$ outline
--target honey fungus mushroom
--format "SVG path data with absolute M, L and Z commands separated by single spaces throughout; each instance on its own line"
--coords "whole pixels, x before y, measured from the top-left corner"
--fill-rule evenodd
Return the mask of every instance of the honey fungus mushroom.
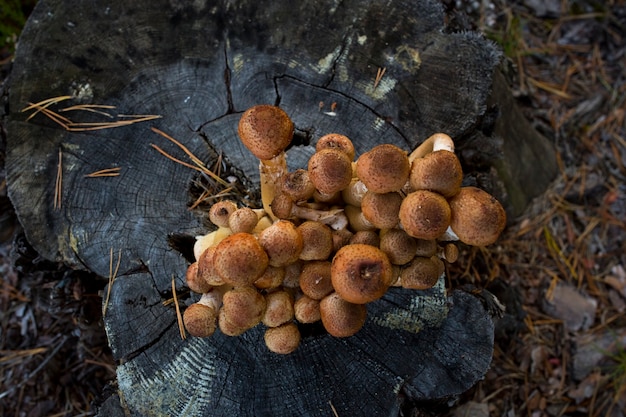
M 401 205 L 399 213 L 400 223 L 405 231 L 411 236 L 416 238 L 429 240 L 438 238 L 445 232 L 450 224 L 451 216 L 451 210 L 449 205 L 445 198 L 439 194 L 425 190 L 417 190 L 406 196 Z
M 394 145 L 388 144 L 383 144 L 376 146 L 359 157 L 356 164 L 356 172 L 359 179 L 364 183 L 368 190 L 378 193 L 385 193 L 399 191 L 403 188 L 409 178 L 410 166 L 406 151 L 405 151 Z
M 250 285 L 264 273 L 269 263 L 268 255 L 258 242 L 256 237 L 247 233 L 237 233 L 227 237 L 217 245 L 213 259 L 215 270 L 224 281 L 228 284 L 237 286 L 246 285 Z
M 320 301 L 320 315 L 323 326 L 329 334 L 335 337 L 348 337 L 354 335 L 362 328 L 365 323 L 367 312 L 365 304 L 356 304 L 348 302 L 335 292 L 333 292 Z
M 352 162 L 347 154 L 337 149 L 325 148 L 312 155 L 308 164 L 309 177 L 319 192 L 325 195 L 332 195 L 348 187 L 352 179 Z
M 341 248 L 335 255 L 332 261 L 331 272 L 331 279 L 333 287 L 339 296 L 350 303 L 363 304 L 373 301 L 383 296 L 392 282 L 393 277 L 391 264 L 386 254 L 376 247 L 363 244 L 350 244 Z
M 459 193 L 450 200 L 451 216 L 451 222 L 450 226 L 453 231 L 463 243 L 476 246 L 485 246 L 494 243 L 504 229 L 506 222 L 506 214 L 504 209 L 495 197 L 483 190 L 475 187 L 463 187 Z

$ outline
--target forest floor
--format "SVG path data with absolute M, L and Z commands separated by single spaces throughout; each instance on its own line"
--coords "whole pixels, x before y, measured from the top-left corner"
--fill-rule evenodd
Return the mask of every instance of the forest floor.
M 450 30 L 477 29 L 503 47 L 505 66 L 516 69 L 511 88 L 532 125 L 556 146 L 560 173 L 547 191 L 534 201 L 520 217 L 513 220 L 499 241 L 488 248 L 462 249 L 460 260 L 448 269 L 452 286 L 468 283 L 496 294 L 508 311 L 497 324 L 493 365 L 484 379 L 460 398 L 449 410 L 437 413 L 457 417 L 465 416 L 488 417 L 625 416 L 626 392 L 626 1 L 559 0 L 475 1 L 446 0 Z M 5 134 L 3 130 L 0 145 L 0 328 L 0 416 L 89 416 L 115 374 L 115 364 L 107 344 L 101 320 L 102 290 L 105 284 L 86 274 L 42 259 L 26 242 L 7 197 L 3 170 Z M 11 53 L 0 49 L 0 85 L 10 71 Z M 428 410 L 414 410 L 414 417 L 436 414 Z

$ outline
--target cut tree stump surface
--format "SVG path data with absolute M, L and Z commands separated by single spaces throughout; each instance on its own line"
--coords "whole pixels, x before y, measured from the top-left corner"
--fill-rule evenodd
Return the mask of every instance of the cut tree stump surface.
M 435 1 L 237 1 L 194 2 L 180 1 L 92 2 L 94 1 L 40 1 L 22 33 L 11 76 L 6 169 L 9 193 L 30 242 L 45 257 L 107 277 L 120 256 L 120 267 L 111 289 L 104 320 L 110 345 L 118 362 L 118 384 L 122 405 L 131 415 L 326 416 L 353 416 L 397 415 L 405 402 L 445 399 L 461 394 L 485 375 L 493 350 L 493 321 L 477 298 L 459 290 L 447 295 L 442 282 L 427 292 L 392 289 L 384 298 L 368 306 L 368 322 L 356 336 L 337 340 L 312 327 L 297 352 L 283 357 L 266 351 L 260 327 L 234 339 L 218 333 L 209 339 L 180 338 L 174 305 L 162 303 L 171 298 L 173 277 L 182 308 L 199 297 L 188 293 L 183 277 L 189 261 L 178 251 L 196 235 L 208 232 L 206 213 L 188 208 L 194 199 L 190 191 L 199 173 L 162 156 L 151 143 L 184 161 L 188 157 L 178 148 L 149 128 L 155 127 L 175 138 L 211 167 L 221 154 L 225 168 L 246 189 L 258 181 L 257 161 L 238 141 L 235 130 L 241 113 L 254 104 L 279 104 L 295 122 L 297 137 L 287 156 L 291 168 L 304 166 L 321 134 L 340 132 L 353 139 L 358 155 L 379 143 L 393 143 L 409 151 L 431 134 L 442 130 L 455 138 L 468 138 L 485 111 L 499 54 L 491 44 L 475 33 L 444 33 L 442 7 Z M 72 94 L 68 104 L 99 104 L 116 106 L 109 112 L 130 115 L 160 115 L 159 119 L 110 129 L 76 132 L 67 131 L 40 112 L 29 120 L 20 110 L 43 99 Z M 85 175 L 107 168 L 119 168 L 119 176 L 90 178 Z M 99 114 L 68 113 L 82 121 L 102 120 Z M 54 199 L 60 170 L 62 179 L 59 199 Z M 386 69 L 378 85 L 374 85 L 378 69 Z M 57 112 L 67 104 L 49 106 Z

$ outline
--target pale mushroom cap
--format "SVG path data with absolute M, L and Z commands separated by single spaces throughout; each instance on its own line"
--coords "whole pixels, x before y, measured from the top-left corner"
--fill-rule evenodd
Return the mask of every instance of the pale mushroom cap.
M 352 178 L 352 163 L 348 156 L 344 153 L 336 149 L 324 149 L 313 154 L 309 160 L 308 165 L 309 177 L 319 192 L 326 195 L 334 194 L 344 189 L 349 185 Z
M 269 261 L 268 256 L 257 240 L 253 235 L 245 233 L 237 233 L 227 237 L 217 245 L 214 257 L 214 266 L 218 274 L 227 283 L 233 285 L 247 285 L 251 284 L 263 274 L 268 265 Z
M 316 144 L 316 151 L 319 151 L 323 149 L 337 149 L 345 153 L 350 159 L 350 161 L 354 160 L 355 154 L 355 149 L 351 140 L 346 136 L 341 134 L 335 133 L 331 133 L 321 137 Z
M 238 287 L 226 292 L 223 297 L 223 304 L 219 314 L 219 325 L 220 329 L 224 334 L 232 336 L 239 335 L 260 323 L 266 307 L 265 297 L 252 287 Z
M 323 260 L 329 257 L 333 249 L 333 245 L 332 230 L 328 226 L 316 221 L 306 221 L 297 227 L 303 239 L 303 248 L 300 254 L 300 259 L 305 260 Z
M 422 158 L 415 159 L 412 164 L 409 179 L 412 190 L 430 190 L 441 194 L 447 198 L 451 197 L 459 192 L 463 178 L 463 174 L 461 165 L 456 155 L 452 152 L 445 150 L 440 150 L 428 154 Z
M 243 207 L 233 211 L 228 219 L 228 225 L 233 233 L 252 233 L 258 222 L 258 216 L 255 211 L 248 207 Z
M 269 293 L 265 296 L 266 302 L 266 308 L 262 318 L 262 323 L 269 327 L 276 327 L 294 319 L 294 301 L 291 295 L 287 292 L 283 290 L 279 290 L 274 292 Z
M 437 193 L 425 190 L 419 190 L 411 193 L 404 199 L 400 208 L 399 216 L 402 227 L 409 235 L 421 239 L 435 239 L 444 233 L 450 224 L 451 212 L 450 206 L 444 197 Z
M 362 304 L 370 302 L 382 297 L 392 282 L 392 271 L 391 264 L 386 254 L 376 247 L 362 244 L 351 244 L 343 247 L 336 253 L 332 261 L 331 276 L 333 288 L 344 300 L 357 304 Z
M 500 203 L 495 198 L 485 191 L 475 187 L 463 187 L 460 192 L 449 201 L 452 212 L 451 223 L 451 228 L 461 241 L 467 244 L 477 246 L 485 246 L 494 243 L 504 229 L 506 224 L 506 214 L 504 209 Z
M 365 193 L 361 202 L 361 209 L 363 214 L 368 221 L 376 227 L 380 229 L 389 229 L 397 226 L 399 219 L 399 212 L 403 199 L 402 195 L 397 192 L 391 192 L 382 194 L 369 191 Z
M 280 326 L 267 329 L 264 336 L 265 343 L 269 350 L 278 354 L 288 354 L 294 352 L 300 344 L 301 336 L 299 329 L 295 323 L 287 323 Z
M 217 246 L 211 246 L 204 251 L 197 262 L 198 268 L 197 272 L 200 277 L 211 286 L 219 286 L 225 283 L 223 279 L 220 276 L 215 268 L 215 263 L 214 265 L 215 258 L 214 258 Z
M 285 112 L 278 107 L 269 105 L 257 105 L 245 111 L 240 120 L 238 127 L 238 133 L 242 142 L 255 156 L 261 160 L 269 160 L 282 153 L 292 140 L 294 129 L 293 123 Z
M 211 286 L 203 277 L 198 274 L 198 262 L 193 262 L 195 263 L 190 264 L 186 272 L 186 281 L 187 285 L 191 291 L 198 293 L 204 293 L 210 290 Z
M 368 190 L 378 193 L 386 193 L 396 191 L 400 191 L 407 181 L 409 177 L 410 167 L 406 152 L 397 146 L 389 144 L 383 144 L 376 146 L 369 151 L 361 155 L 357 161 L 356 166 L 356 172 L 359 179 L 364 183 Z
M 297 261 L 303 248 L 303 241 L 302 236 L 297 228 L 292 222 L 285 220 L 277 220 L 274 224 L 263 230 L 259 236 L 259 242 L 269 258 L 269 265 L 280 267 Z
M 183 322 L 186 329 L 192 336 L 199 337 L 207 337 L 213 334 L 216 328 L 217 312 L 212 308 L 202 304 L 195 303 L 186 308 L 183 314 Z
M 332 293 L 320 301 L 320 314 L 322 323 L 329 334 L 336 337 L 348 337 L 354 335 L 362 328 L 365 323 L 367 312 L 365 304 L 357 304 L 351 303 L 345 300 L 336 293 Z
M 224 200 L 216 203 L 212 205 L 209 211 L 209 220 L 214 224 L 219 227 L 228 227 L 228 220 L 231 214 L 236 210 L 237 210 L 237 206 L 235 202 L 228 200 Z
M 333 291 L 333 287 L 331 277 L 331 261 L 311 261 L 304 264 L 300 276 L 299 285 L 303 293 L 313 299 L 320 300 Z

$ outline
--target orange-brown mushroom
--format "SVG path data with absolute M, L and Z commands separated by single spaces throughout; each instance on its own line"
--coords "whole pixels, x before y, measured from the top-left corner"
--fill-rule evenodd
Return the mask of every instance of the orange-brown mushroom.
M 320 301 L 320 314 L 322 323 L 327 332 L 331 335 L 337 337 L 348 337 L 354 335 L 362 328 L 365 323 L 367 314 L 366 306 L 363 304 L 356 304 L 348 302 L 336 293 L 331 293 Z
M 460 190 L 463 177 L 462 167 L 456 155 L 452 152 L 445 150 L 439 150 L 430 153 L 421 158 L 415 159 L 411 166 L 409 181 L 412 190 L 428 190 L 436 192 L 447 198 L 451 197 L 457 194 Z
M 400 223 L 405 231 L 411 236 L 421 239 L 436 239 L 444 233 L 450 224 L 451 212 L 450 207 L 444 197 L 437 193 L 425 190 L 419 190 L 411 193 L 403 200 L 399 211 Z
M 352 162 L 346 154 L 340 150 L 327 148 L 319 151 L 312 155 L 308 163 L 309 177 L 319 192 L 326 195 L 331 195 L 344 189 L 349 185 L 352 178 Z
M 366 219 L 377 228 L 382 229 L 388 229 L 396 227 L 399 221 L 399 212 L 403 199 L 402 195 L 398 192 L 380 193 L 376 193 L 369 191 L 365 193 L 361 202 L 361 211 Z
M 261 246 L 265 251 L 269 259 L 269 265 L 279 267 L 292 263 L 298 260 L 303 247 L 303 241 L 302 236 L 298 229 L 292 222 L 285 220 L 278 220 L 270 226 L 262 231 L 259 236 L 259 242 Z
M 296 323 L 290 322 L 277 327 L 267 329 L 264 335 L 264 341 L 269 350 L 278 354 L 288 354 L 294 352 L 299 346 L 301 339 L 301 335 Z
M 407 153 L 395 145 L 386 144 L 376 146 L 369 151 L 361 155 L 357 161 L 356 166 L 356 172 L 359 179 L 364 183 L 368 190 L 378 193 L 387 193 L 401 190 L 406 183 L 409 177 L 410 167 Z
M 383 296 L 392 282 L 392 267 L 387 255 L 379 249 L 370 245 L 358 244 L 350 244 L 339 249 L 332 260 L 331 275 L 332 284 L 337 294 L 347 301 L 357 304 L 364 304 L 375 300 Z
M 215 254 L 213 259 L 215 268 L 220 277 L 227 283 L 235 286 L 251 284 L 263 274 L 269 263 L 268 255 L 258 241 L 255 236 L 247 233 L 237 233 L 227 237 L 217 245 Z
M 224 293 L 218 320 L 220 330 L 225 334 L 231 336 L 237 336 L 252 328 L 261 322 L 266 306 L 265 298 L 257 290 L 249 286 L 244 287 L 237 287 Z
M 297 227 L 302 237 L 303 243 L 303 248 L 300 254 L 300 259 L 305 260 L 324 260 L 328 258 L 333 250 L 333 245 L 332 230 L 328 226 L 316 221 L 305 221 Z
M 485 246 L 494 243 L 504 229 L 506 224 L 506 214 L 504 209 L 500 203 L 495 198 L 485 191 L 475 187 L 463 187 L 460 192 L 449 201 L 452 214 L 450 226 L 452 230 L 462 242 L 470 245 L 481 246 Z
M 333 291 L 333 287 L 331 279 L 331 261 L 311 261 L 305 263 L 300 274 L 299 285 L 303 293 L 313 299 L 320 300 Z
M 332 149 L 337 149 L 347 154 L 351 162 L 354 158 L 355 154 L 355 150 L 352 141 L 346 136 L 341 134 L 335 133 L 331 133 L 325 135 L 320 138 L 316 144 L 316 151 L 329 148 Z

